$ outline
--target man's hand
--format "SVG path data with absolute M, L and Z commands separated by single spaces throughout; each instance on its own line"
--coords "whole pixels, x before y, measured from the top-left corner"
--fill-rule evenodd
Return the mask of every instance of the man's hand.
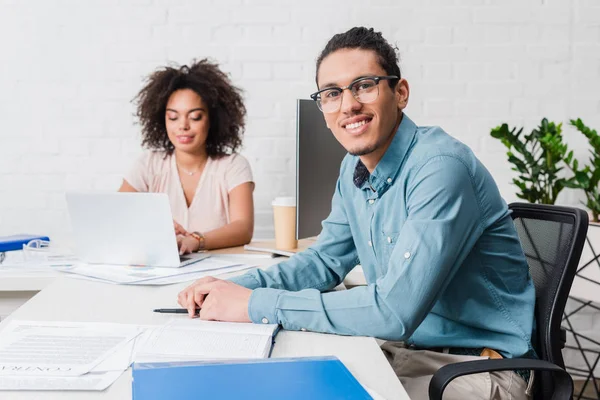
M 251 322 L 248 313 L 248 305 L 252 290 L 243 287 L 226 280 L 222 280 L 211 277 L 206 277 L 197 281 L 178 294 L 178 303 L 183 307 L 187 309 L 190 317 L 194 316 L 196 307 L 201 307 L 200 318 L 204 320 L 211 320 L 233 322 Z

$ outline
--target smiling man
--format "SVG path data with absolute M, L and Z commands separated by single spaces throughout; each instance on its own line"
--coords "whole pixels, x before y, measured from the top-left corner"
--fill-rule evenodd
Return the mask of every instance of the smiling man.
M 333 36 L 317 60 L 317 92 L 311 95 L 323 112 L 328 127 L 349 153 L 342 163 L 331 210 L 316 244 L 307 250 L 265 271 L 256 270 L 227 281 L 206 277 L 180 293 L 178 302 L 192 313 L 197 304 L 201 306 L 201 318 L 218 320 L 281 324 L 285 329 L 367 336 L 388 340 L 381 346 L 412 399 L 425 399 L 432 374 L 445 364 L 481 358 L 535 356 L 531 342 L 535 295 L 528 269 L 507 205 L 502 199 L 493 178 L 468 147 L 454 139 L 439 127 L 419 127 L 403 113 L 409 98 L 409 85 L 401 77 L 396 52 L 378 32 L 361 27 Z M 447 388 L 445 399 L 524 399 L 529 375 L 528 371 L 505 371 L 459 378 Z M 360 262 L 368 285 L 344 291 L 329 292 Z

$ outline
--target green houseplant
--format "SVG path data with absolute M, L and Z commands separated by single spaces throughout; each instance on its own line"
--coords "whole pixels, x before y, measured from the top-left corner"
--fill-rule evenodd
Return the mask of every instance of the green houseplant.
M 579 118 L 576 120 L 570 120 L 570 124 L 586 137 L 591 147 L 589 163 L 580 169 L 579 164 L 577 159 L 573 158 L 573 152 L 569 151 L 565 161 L 574 174 L 574 178 L 568 182 L 568 187 L 582 189 L 586 196 L 586 207 L 591 211 L 593 222 L 597 222 L 600 214 L 600 192 L 599 188 L 600 180 L 600 137 L 596 131 L 588 127 Z
M 511 128 L 505 123 L 491 130 L 491 136 L 500 140 L 508 149 L 508 161 L 513 164 L 512 170 L 518 172 L 518 177 L 511 180 L 520 190 L 517 196 L 532 203 L 549 204 L 554 204 L 559 193 L 570 184 L 569 180 L 558 176 L 559 172 L 564 168 L 560 164 L 565 161 L 568 149 L 562 138 L 562 123 L 556 124 L 544 118 L 538 127 L 528 134 L 523 134 L 523 129 Z

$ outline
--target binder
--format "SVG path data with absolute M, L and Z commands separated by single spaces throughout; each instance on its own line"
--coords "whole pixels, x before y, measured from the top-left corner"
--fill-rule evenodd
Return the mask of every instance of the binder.
M 213 362 L 147 363 L 134 363 L 132 373 L 133 378 L 132 387 L 133 400 L 148 400 L 171 399 L 185 400 L 190 399 L 280 399 L 292 400 L 373 399 L 348 370 L 340 360 L 335 357 L 317 357 Z
M 23 245 L 27 243 L 32 240 L 37 239 L 45 241 L 51 240 L 45 236 L 26 234 L 17 234 L 19 235 L 5 236 L 0 236 L 0 253 L 10 251 L 23 249 Z

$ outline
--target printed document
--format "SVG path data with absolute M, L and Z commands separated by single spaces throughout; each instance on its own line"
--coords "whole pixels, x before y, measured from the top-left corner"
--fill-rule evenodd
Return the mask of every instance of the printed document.
M 124 371 L 97 372 L 99 373 L 92 372 L 78 377 L 65 377 L 55 376 L 51 377 L 41 376 L 0 376 L 0 390 L 33 390 L 45 391 L 58 390 L 62 391 L 69 390 L 78 390 L 101 391 L 110 386 L 113 382 L 117 380 Z
M 0 334 L 0 377 L 7 375 L 52 376 L 78 376 L 87 373 L 113 353 L 123 347 L 142 332 L 137 325 L 101 323 L 86 323 L 27 321 L 12 321 Z

